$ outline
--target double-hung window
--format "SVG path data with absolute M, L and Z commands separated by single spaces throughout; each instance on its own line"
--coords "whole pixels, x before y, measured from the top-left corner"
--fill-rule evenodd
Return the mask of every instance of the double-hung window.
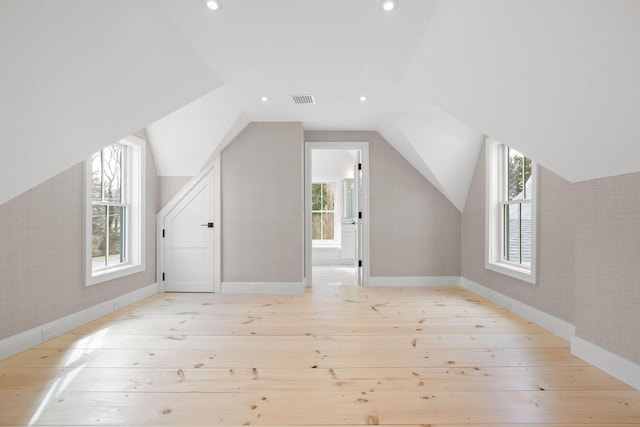
M 486 240 L 486 268 L 532 283 L 536 282 L 537 176 L 535 163 L 529 158 L 512 148 L 494 141 L 487 141 L 487 209 Z
M 112 144 L 92 154 L 86 161 L 85 184 L 85 285 L 92 285 L 143 270 L 144 248 L 143 240 L 144 188 L 144 148 L 141 139 L 130 137 L 116 143 Z
M 337 219 L 335 213 L 335 206 L 336 186 L 336 182 L 316 182 L 312 184 L 312 240 L 316 243 L 334 243 L 336 239 L 335 234 L 335 225 Z

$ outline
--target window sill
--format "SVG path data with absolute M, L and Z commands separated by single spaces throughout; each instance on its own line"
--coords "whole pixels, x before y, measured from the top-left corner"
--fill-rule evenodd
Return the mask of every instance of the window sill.
M 501 263 L 485 262 L 485 268 L 492 271 L 523 281 L 536 285 L 536 277 L 532 269 L 530 269 L 506 263 Z
M 125 265 L 99 271 L 95 273 L 91 272 L 89 276 L 88 274 L 85 281 L 85 286 L 90 286 L 127 276 L 139 272 L 144 271 L 144 266 L 140 264 L 134 265 Z

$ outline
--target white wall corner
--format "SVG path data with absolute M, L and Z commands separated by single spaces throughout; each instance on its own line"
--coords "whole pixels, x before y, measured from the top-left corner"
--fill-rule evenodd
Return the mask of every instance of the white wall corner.
M 636 364 L 575 335 L 571 340 L 571 353 L 634 388 L 640 391 L 640 365 Z
M 567 340 L 571 340 L 575 334 L 575 325 L 519 301 L 494 290 L 462 277 L 460 286 L 473 292 L 497 304 L 518 315 Z
M 373 287 L 423 287 L 446 286 L 460 286 L 460 276 L 417 276 L 397 277 L 371 276 L 369 280 L 368 286 Z
M 0 340 L 0 360 L 2 360 L 77 328 L 97 319 L 156 294 L 160 291 L 157 283 L 153 283 L 137 290 L 117 297 L 80 311 L 38 326 L 31 329 Z
M 221 293 L 226 294 L 295 294 L 304 293 L 305 289 L 305 284 L 302 282 L 221 282 Z

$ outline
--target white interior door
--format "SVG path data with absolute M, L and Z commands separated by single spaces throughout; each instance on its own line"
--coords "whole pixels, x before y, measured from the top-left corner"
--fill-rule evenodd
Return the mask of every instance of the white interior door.
M 165 270 L 163 274 L 165 291 L 172 292 L 214 292 L 214 234 L 216 230 L 213 222 L 214 214 L 214 173 L 212 169 L 165 218 Z

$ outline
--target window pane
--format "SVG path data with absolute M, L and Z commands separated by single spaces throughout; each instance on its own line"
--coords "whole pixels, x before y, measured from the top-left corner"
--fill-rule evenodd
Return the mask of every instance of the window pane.
M 354 218 L 354 214 L 355 208 L 354 204 L 355 200 L 354 196 L 355 190 L 354 179 L 344 179 L 343 184 L 343 218 Z
M 521 263 L 527 265 L 531 265 L 532 256 L 531 252 L 532 244 L 532 210 L 531 203 L 522 203 L 521 206 L 521 256 Z
M 92 173 L 92 186 L 91 190 L 92 196 L 92 200 L 101 201 L 102 197 L 101 191 L 102 189 L 102 162 L 101 151 L 100 151 L 93 154 L 91 159 Z
M 321 213 L 312 213 L 312 239 L 314 240 L 318 240 L 322 239 L 322 222 Z
M 124 241 L 124 230 L 125 208 L 118 206 L 109 206 L 108 227 L 109 233 L 108 244 L 109 248 L 108 265 L 116 265 L 125 262 L 124 251 L 125 246 Z
M 112 145 L 102 150 L 103 154 L 103 177 L 104 201 L 120 203 L 122 200 L 122 155 L 123 147 L 116 145 Z
M 313 185 L 312 183 L 312 209 L 313 211 L 317 211 L 322 209 L 322 184 L 318 183 L 314 183 Z
M 326 183 L 322 184 L 323 188 L 323 205 L 322 210 L 329 211 L 334 211 L 334 205 L 335 183 Z
M 520 263 L 520 204 L 505 204 L 504 207 L 505 225 L 504 235 L 504 246 L 505 244 L 504 256 L 505 260 L 516 263 Z
M 92 211 L 92 264 L 94 269 L 106 266 L 106 235 L 105 231 L 106 215 L 106 206 L 93 206 Z
M 524 199 L 530 200 L 532 197 L 531 191 L 532 187 L 532 180 L 531 182 L 532 174 L 531 159 L 524 157 L 524 195 Z
M 323 213 L 323 239 L 328 240 L 334 240 L 334 213 Z
M 507 164 L 508 186 L 508 200 L 514 200 L 523 199 L 524 195 L 523 190 L 523 156 L 515 150 L 508 148 Z

